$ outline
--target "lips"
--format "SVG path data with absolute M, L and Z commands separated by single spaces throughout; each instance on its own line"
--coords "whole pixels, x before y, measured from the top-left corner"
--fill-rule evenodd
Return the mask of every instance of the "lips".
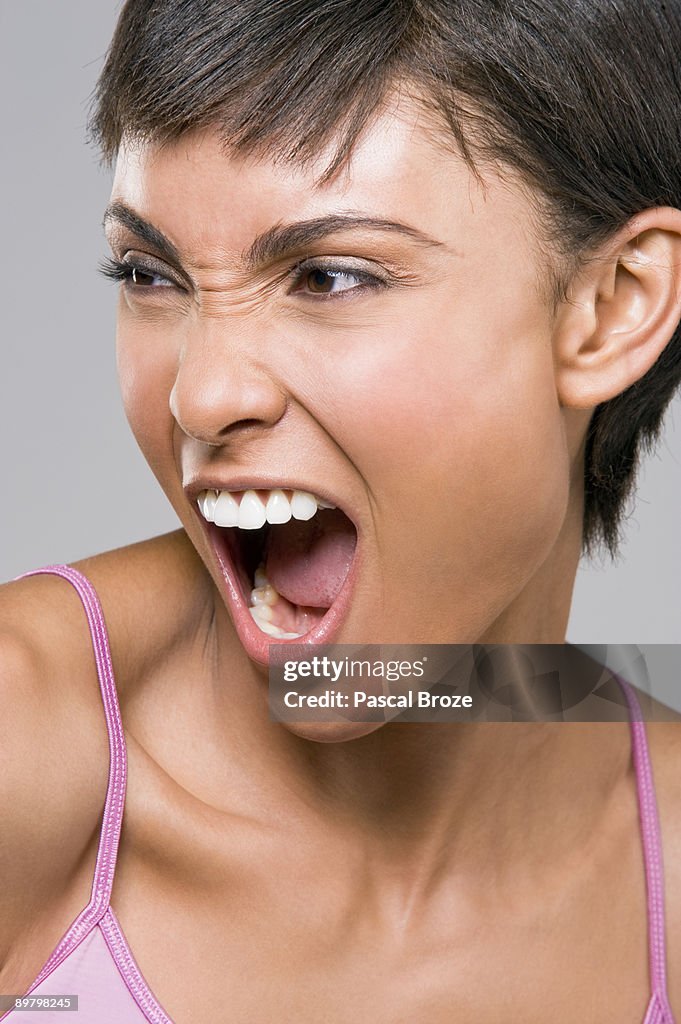
M 346 618 L 359 567 L 358 533 L 354 520 L 333 501 L 299 489 L 277 488 L 247 488 L 242 491 L 208 488 L 195 493 L 195 504 L 217 561 L 224 584 L 224 596 L 243 646 L 251 659 L 268 666 L 271 643 L 318 644 L 333 642 Z

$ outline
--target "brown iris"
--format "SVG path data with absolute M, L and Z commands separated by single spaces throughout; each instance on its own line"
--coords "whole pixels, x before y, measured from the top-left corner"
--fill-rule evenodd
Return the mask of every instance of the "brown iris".
M 316 293 L 325 293 L 331 290 L 335 276 L 321 269 L 316 269 L 309 272 L 306 276 L 306 282 L 310 291 Z

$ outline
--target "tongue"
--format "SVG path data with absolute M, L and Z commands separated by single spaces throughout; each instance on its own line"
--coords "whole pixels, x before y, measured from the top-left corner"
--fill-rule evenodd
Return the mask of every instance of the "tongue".
M 319 511 L 311 521 L 292 520 L 271 530 L 268 541 L 265 569 L 268 580 L 281 595 L 294 604 L 328 609 L 337 597 L 353 558 L 356 541 L 355 529 L 347 517 L 339 510 Z

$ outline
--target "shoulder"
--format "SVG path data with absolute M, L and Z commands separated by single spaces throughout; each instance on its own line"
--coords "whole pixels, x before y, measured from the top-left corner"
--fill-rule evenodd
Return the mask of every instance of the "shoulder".
M 681 883 L 681 720 L 649 722 L 646 724 L 655 788 L 665 849 L 665 860 L 670 861 L 669 868 L 678 874 Z
M 8 950 L 59 892 L 66 891 L 78 871 L 82 872 L 84 852 L 91 849 L 101 818 L 108 780 L 109 758 L 106 722 L 86 617 L 78 594 L 69 582 L 55 575 L 36 575 L 0 586 L 0 812 L 3 841 L 0 845 L 0 969 L 8 957 Z M 162 660 L 183 635 L 191 632 L 191 617 L 210 597 L 209 578 L 182 532 L 96 556 L 73 565 L 91 581 L 99 598 L 110 639 L 118 693 L 134 687 L 147 661 Z
M 668 950 L 667 955 L 669 994 L 672 1007 L 677 1015 L 681 1016 L 681 972 L 675 966 L 681 964 L 681 720 L 649 722 L 647 728 L 662 838 L 664 868 Z
M 183 530 L 178 531 L 101 554 L 73 564 L 75 568 L 88 577 L 96 591 L 102 606 L 109 636 L 119 695 L 124 700 L 150 668 L 164 661 L 181 645 L 190 641 L 205 620 L 211 618 L 215 593 L 210 576 Z
M 70 566 L 89 580 L 102 607 L 119 695 L 133 686 L 147 664 L 156 664 L 190 637 L 194 628 L 212 614 L 214 592 L 211 579 L 183 531 L 176 532 L 87 558 Z M 97 711 L 101 715 L 102 709 L 89 629 L 81 600 L 72 583 L 56 574 L 36 574 L 0 586 L 0 711 L 37 722 L 41 710 L 46 713 Z
M 0 587 L 0 815 L 3 833 L 0 848 L 0 965 L 6 961 L 11 947 L 55 899 L 55 894 L 66 891 L 102 808 L 108 769 L 107 738 L 87 629 L 78 628 L 78 618 L 84 619 L 77 596 L 66 591 L 68 584 L 54 577 L 33 577 Z

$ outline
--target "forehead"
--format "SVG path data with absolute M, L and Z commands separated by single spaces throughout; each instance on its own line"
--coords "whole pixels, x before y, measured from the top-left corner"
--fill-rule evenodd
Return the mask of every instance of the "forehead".
M 346 161 L 328 181 L 323 176 L 332 154 L 331 146 L 314 161 L 301 165 L 260 154 L 256 156 L 230 152 L 224 145 L 217 129 L 190 133 L 165 146 L 123 144 L 118 157 L 112 199 L 122 201 L 159 228 L 179 248 L 200 260 L 242 251 L 259 234 L 276 224 L 300 222 L 337 213 L 352 213 L 404 223 L 460 252 L 494 242 L 495 247 L 535 250 L 537 239 L 533 209 L 525 191 L 509 176 L 490 170 L 475 175 L 441 130 L 436 129 L 420 104 L 402 97 L 387 104 L 359 137 Z

